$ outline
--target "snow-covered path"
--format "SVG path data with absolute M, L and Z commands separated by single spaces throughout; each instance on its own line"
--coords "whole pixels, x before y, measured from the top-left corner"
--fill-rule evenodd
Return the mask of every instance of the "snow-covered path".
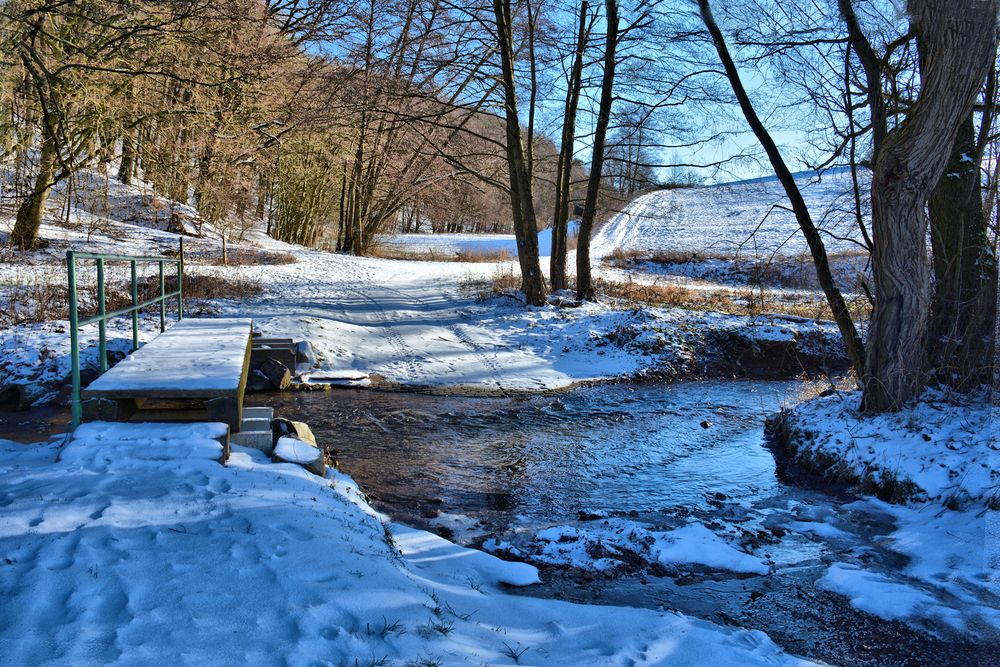
M 635 371 L 641 362 L 623 351 L 571 355 L 570 350 L 588 342 L 590 320 L 554 313 L 552 309 L 528 310 L 521 304 L 483 306 L 462 291 L 462 281 L 490 276 L 497 269 L 495 264 L 468 264 L 367 259 L 296 249 L 299 261 L 294 264 L 240 269 L 248 275 L 259 277 L 266 284 L 264 296 L 237 304 L 221 303 L 223 312 L 253 317 L 257 326 L 267 335 L 310 339 L 321 360 L 315 376 L 348 371 L 376 374 L 390 382 L 409 386 L 474 388 L 483 391 L 534 390 L 561 388 L 583 380 L 619 375 Z M 542 318 L 555 325 L 543 333 L 532 331 Z

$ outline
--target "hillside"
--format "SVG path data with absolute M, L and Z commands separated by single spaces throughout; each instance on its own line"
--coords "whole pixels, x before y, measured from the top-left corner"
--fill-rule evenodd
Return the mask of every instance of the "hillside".
M 592 256 L 604 257 L 616 249 L 650 252 L 661 251 L 690 251 L 757 256 L 771 254 L 795 255 L 807 250 L 780 183 L 773 177 L 709 186 L 661 190 L 639 197 L 597 231 L 592 242 Z M 860 235 L 854 222 L 849 171 L 828 172 L 819 180 L 813 172 L 797 174 L 797 181 L 817 225 L 826 232 L 825 239 L 831 251 L 858 249 L 857 245 L 846 239 L 859 239 Z

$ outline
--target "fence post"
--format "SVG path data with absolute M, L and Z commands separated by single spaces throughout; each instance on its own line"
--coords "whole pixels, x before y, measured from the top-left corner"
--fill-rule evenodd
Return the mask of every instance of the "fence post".
M 98 322 L 99 336 L 99 364 L 100 372 L 103 373 L 108 370 L 107 355 L 106 323 L 105 317 L 106 313 L 106 308 L 104 259 L 100 258 L 96 260 L 97 264 L 97 282 L 98 312 L 99 318 Z
M 163 259 L 158 263 L 159 269 L 159 290 L 160 298 L 159 302 L 160 330 L 162 334 L 165 330 L 166 313 L 165 312 L 166 306 L 165 301 L 165 265 Z
M 69 250 L 66 257 L 68 276 L 68 310 L 71 345 L 71 374 L 72 386 L 71 401 L 72 423 L 74 429 L 81 422 L 82 416 L 79 347 L 77 297 L 76 283 L 75 258 L 74 251 Z
M 136 351 L 139 347 L 138 324 L 139 313 L 138 310 L 139 301 L 138 297 L 137 270 L 137 263 L 134 259 L 130 261 L 131 268 L 131 289 L 132 305 L 134 309 L 131 314 L 132 316 L 132 337 L 133 341 L 132 352 Z
M 179 240 L 180 247 L 179 254 L 179 260 L 177 265 L 178 273 L 178 319 L 179 321 L 183 319 L 183 284 L 184 262 L 184 239 L 182 235 Z

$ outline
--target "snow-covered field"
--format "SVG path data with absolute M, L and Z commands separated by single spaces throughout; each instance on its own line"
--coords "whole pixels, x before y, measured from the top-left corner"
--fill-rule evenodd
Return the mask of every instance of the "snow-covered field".
M 773 254 L 792 256 L 808 251 L 782 187 L 774 176 L 731 183 L 662 190 L 639 196 L 597 229 L 592 240 L 592 258 L 601 259 L 616 250 L 691 252 L 740 256 L 745 259 L 766 258 Z M 816 224 L 824 233 L 829 252 L 861 250 L 861 235 L 855 224 L 850 172 L 835 168 L 819 176 L 811 172 L 797 174 L 796 179 Z M 417 252 L 432 252 L 445 255 L 462 251 L 518 254 L 512 234 L 397 234 L 384 237 L 384 243 Z M 547 229 L 539 233 L 539 250 L 542 257 L 551 254 L 551 232 Z M 869 178 L 866 172 L 860 175 L 865 181 Z
M 783 190 L 775 177 L 719 185 L 663 190 L 639 197 L 597 231 L 592 241 L 592 255 L 599 258 L 608 255 L 616 249 L 645 251 L 695 251 L 739 255 L 745 258 L 766 257 L 772 254 L 797 255 L 807 250 Z M 850 195 L 850 173 L 843 171 L 831 171 L 818 178 L 813 174 L 799 174 L 796 179 L 817 226 L 824 232 L 829 251 L 861 249 L 857 244 L 835 238 L 859 239 L 860 235 L 853 218 L 853 201 Z
M 390 524 L 368 506 L 354 482 L 334 471 L 319 479 L 293 464 L 272 464 L 258 451 L 236 448 L 226 466 L 220 465 L 219 425 L 119 425 L 96 423 L 81 426 L 67 446 L 0 444 L 0 663 L 15 665 L 144 664 L 234 665 L 487 664 L 633 665 L 724 664 L 759 665 L 805 664 L 785 654 L 761 632 L 726 629 L 678 614 L 602 606 L 586 606 L 506 594 L 500 585 L 528 586 L 538 579 L 533 566 L 507 562 L 404 526 Z

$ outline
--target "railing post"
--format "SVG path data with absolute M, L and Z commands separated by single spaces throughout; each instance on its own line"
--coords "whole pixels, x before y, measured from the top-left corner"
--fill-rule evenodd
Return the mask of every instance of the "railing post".
M 177 265 L 178 273 L 178 319 L 179 321 L 183 319 L 183 284 L 184 262 L 184 239 L 182 235 L 179 240 L 180 247 L 179 252 L 179 260 Z
M 79 348 L 78 317 L 75 262 L 75 251 L 69 250 L 66 257 L 68 276 L 68 310 L 71 345 L 71 376 L 72 386 L 71 401 L 72 423 L 74 428 L 80 424 L 82 418 L 81 387 Z
M 134 309 L 132 312 L 132 337 L 133 341 L 132 352 L 136 351 L 139 347 L 138 322 L 139 317 L 138 306 L 139 305 L 138 292 L 137 262 L 133 259 L 130 263 L 131 267 L 131 289 L 132 305 Z
M 97 282 L 98 312 L 99 318 L 98 322 L 99 336 L 99 362 L 100 372 L 102 373 L 108 370 L 107 355 L 106 324 L 105 316 L 106 310 L 104 258 L 100 258 L 96 260 L 97 264 Z
M 161 334 L 165 331 L 166 325 L 166 300 L 165 296 L 166 292 L 165 287 L 165 264 L 162 260 L 158 263 L 159 269 L 159 292 L 160 296 L 159 305 L 160 327 Z

